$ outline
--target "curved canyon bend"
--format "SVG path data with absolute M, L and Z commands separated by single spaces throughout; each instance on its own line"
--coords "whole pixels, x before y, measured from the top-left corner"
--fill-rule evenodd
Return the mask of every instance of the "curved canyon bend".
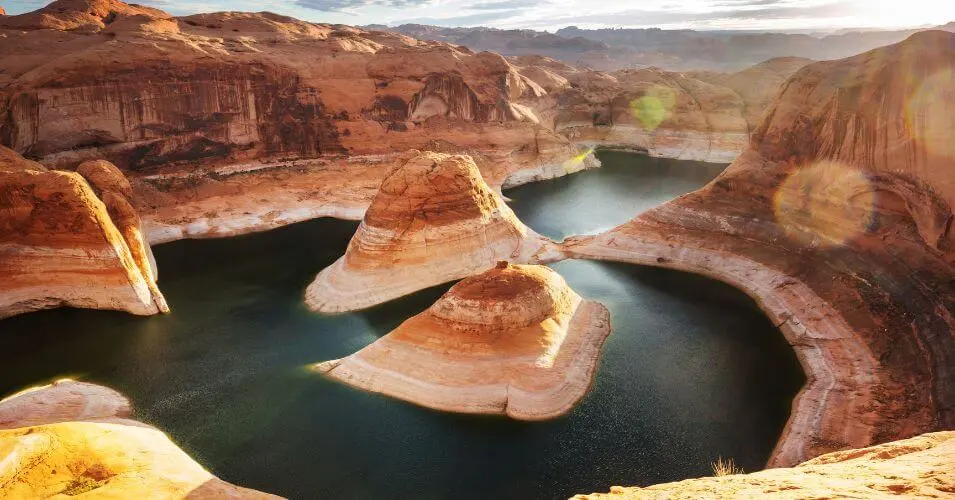
M 405 319 L 424 310 L 451 286 L 445 284 L 360 312 L 329 316 L 309 312 L 301 298 L 308 281 L 342 254 L 358 223 L 319 218 L 263 233 L 222 239 L 172 242 L 153 248 L 162 273 L 162 288 L 173 314 L 140 318 L 118 312 L 66 309 L 43 311 L 4 320 L 0 340 L 0 394 L 67 376 L 107 385 L 130 397 L 137 418 L 165 430 L 176 443 L 219 478 L 295 499 L 318 493 L 331 497 L 404 497 L 557 498 L 606 488 L 610 484 L 650 484 L 710 474 L 710 463 L 719 456 L 731 457 L 748 472 L 764 467 L 788 418 L 792 400 L 805 380 L 794 353 L 776 328 L 744 294 L 722 283 L 675 271 L 589 261 L 565 261 L 552 265 L 583 298 L 606 304 L 615 330 L 606 342 L 592 390 L 567 416 L 533 424 L 503 418 L 445 414 L 351 388 L 308 371 L 310 363 L 349 355 L 397 327 Z M 602 168 L 503 191 L 516 215 L 531 228 L 556 241 L 573 234 L 594 234 L 626 221 L 636 213 L 700 187 L 719 174 L 723 166 L 602 151 Z

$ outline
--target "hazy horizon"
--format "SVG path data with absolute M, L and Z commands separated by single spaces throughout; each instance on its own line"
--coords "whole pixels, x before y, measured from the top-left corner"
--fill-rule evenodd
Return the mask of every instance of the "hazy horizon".
M 552 31 L 569 26 L 584 28 L 640 28 L 769 31 L 791 32 L 808 31 L 834 31 L 848 29 L 902 29 L 941 25 L 955 19 L 955 2 L 945 5 L 935 0 L 910 0 L 899 9 L 899 3 L 886 0 L 694 0 L 675 3 L 670 0 L 646 0 L 638 9 L 612 0 L 284 0 L 207 0 L 196 2 L 181 0 L 138 0 L 138 3 L 159 8 L 176 15 L 221 11 L 269 11 L 309 21 L 355 25 L 382 24 L 393 26 L 408 23 L 415 23 L 451 27 L 488 27 L 506 29 L 521 28 Z M 33 11 L 51 2 L 44 0 L 18 0 L 0 2 L 10 15 Z

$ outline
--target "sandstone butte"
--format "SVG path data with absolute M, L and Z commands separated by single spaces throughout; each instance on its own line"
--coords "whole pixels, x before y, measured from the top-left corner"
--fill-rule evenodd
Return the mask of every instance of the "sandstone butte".
M 769 469 L 761 472 L 694 479 L 639 488 L 615 487 L 607 494 L 577 495 L 574 500 L 683 499 L 690 500 L 732 498 L 814 499 L 835 498 L 887 499 L 894 498 L 951 498 L 955 493 L 955 432 L 938 432 L 866 448 L 835 452 L 823 455 L 792 468 Z
M 596 236 L 571 238 L 563 246 L 570 257 L 612 260 L 679 269 L 725 281 L 748 293 L 779 327 L 797 353 L 809 381 L 795 400 L 790 419 L 769 462 L 770 467 L 790 466 L 831 451 L 862 447 L 955 427 L 955 339 L 952 334 L 955 303 L 951 222 L 955 190 L 955 142 L 950 140 L 955 112 L 955 34 L 928 30 L 902 42 L 842 60 L 813 63 L 801 69 L 788 80 L 753 135 L 748 150 L 707 187 L 637 216 L 627 223 Z
M 313 310 L 330 313 L 362 309 L 426 288 L 466 277 L 489 269 L 502 260 L 524 263 L 535 263 L 559 258 L 554 243 L 524 226 L 499 196 L 486 184 L 472 159 L 467 156 L 414 151 L 407 154 L 405 160 L 385 178 L 343 256 L 320 273 L 306 291 L 306 302 Z
M 315 369 L 352 386 L 401 399 L 438 410 L 467 413 L 500 414 L 523 420 L 543 420 L 569 412 L 591 387 L 602 347 L 611 330 L 609 311 L 601 304 L 581 299 L 555 271 L 540 265 L 512 265 L 502 262 L 490 270 L 458 282 L 427 310 L 407 320 L 390 333 L 355 354 L 343 359 L 317 364 Z
M 235 486 L 214 477 L 174 444 L 164 433 L 148 425 L 128 418 L 131 412 L 129 400 L 113 390 L 93 384 L 63 380 L 48 386 L 31 389 L 0 401 L 0 482 L 0 498 L 18 499 L 37 498 L 76 498 L 225 499 L 275 499 L 279 497 Z
M 139 217 L 131 203 L 132 189 L 122 173 L 113 165 L 104 161 L 83 162 L 75 172 L 49 170 L 37 163 L 25 159 L 0 145 L 0 297 L 0 318 L 40 309 L 63 306 L 124 310 L 136 314 L 145 315 L 169 311 L 166 303 L 156 284 L 156 267 L 149 244 L 144 239 Z
M 747 101 L 736 90 L 674 73 L 646 70 L 612 75 L 552 65 L 513 63 L 498 55 L 447 43 L 421 41 L 396 33 L 306 22 L 270 13 L 219 13 L 174 17 L 159 10 L 111 0 L 59 0 L 35 12 L 0 18 L 0 143 L 49 167 L 71 169 L 84 160 L 106 159 L 119 167 L 129 177 L 148 242 L 156 243 L 189 237 L 225 236 L 266 229 L 325 215 L 359 220 L 399 154 L 411 149 L 470 154 L 493 189 L 556 176 L 599 164 L 587 151 L 595 144 L 642 150 L 657 155 L 728 162 L 745 148 Z M 634 111 L 628 105 L 649 95 Z

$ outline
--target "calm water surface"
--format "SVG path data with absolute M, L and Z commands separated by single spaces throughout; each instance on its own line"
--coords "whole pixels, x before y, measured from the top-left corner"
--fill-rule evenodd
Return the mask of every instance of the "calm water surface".
M 24 315 L 0 322 L 0 394 L 65 376 L 112 386 L 131 397 L 138 417 L 160 427 L 207 468 L 227 481 L 295 498 L 561 498 L 577 492 L 605 491 L 613 484 L 641 485 L 710 474 L 710 463 L 719 456 L 732 457 L 749 472 L 763 466 L 788 416 L 791 401 L 804 380 L 794 355 L 776 329 L 740 291 L 693 275 L 622 264 L 571 261 L 553 265 L 582 296 L 603 302 L 611 310 L 614 332 L 606 344 L 594 389 L 570 415 L 543 423 L 522 423 L 500 418 L 444 414 L 349 388 L 307 372 L 307 364 L 351 354 L 430 305 L 448 286 L 428 290 L 364 312 L 328 317 L 307 312 L 300 297 L 313 276 L 342 253 L 357 223 L 320 219 L 264 233 L 220 240 L 180 241 L 155 247 L 161 285 L 174 313 L 145 319 L 114 312 L 62 309 Z M 701 186 L 718 173 L 720 167 L 605 153 L 605 168 L 507 191 L 517 213 L 527 224 L 554 239 L 620 224 L 639 211 Z

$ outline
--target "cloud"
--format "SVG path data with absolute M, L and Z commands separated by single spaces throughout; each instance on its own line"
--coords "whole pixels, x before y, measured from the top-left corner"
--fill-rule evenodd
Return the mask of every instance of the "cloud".
M 538 7 L 550 2 L 538 0 L 505 0 L 501 1 L 480 2 L 466 6 L 468 10 L 482 10 L 486 11 L 491 10 L 508 10 L 513 11 L 530 7 Z
M 396 25 L 405 24 L 421 24 L 447 27 L 470 26 L 485 26 L 495 21 L 511 18 L 524 11 L 520 10 L 506 10 L 508 11 L 486 12 L 467 15 L 442 18 L 423 17 L 400 20 L 392 23 Z
M 397 8 L 416 7 L 433 3 L 433 0 L 295 0 L 294 4 L 301 7 L 326 12 L 337 12 L 346 11 L 371 6 L 380 6 Z
M 783 19 L 823 19 L 852 14 L 850 2 L 841 0 L 811 5 L 797 4 L 789 2 L 767 2 L 763 0 L 722 0 L 723 5 L 733 1 L 729 8 L 714 8 L 698 11 L 627 9 L 619 11 L 599 13 L 556 16 L 541 18 L 531 22 L 531 27 L 562 25 L 648 26 L 686 24 L 705 24 L 722 20 L 745 21 L 769 21 Z M 738 8 L 745 4 L 753 8 Z

